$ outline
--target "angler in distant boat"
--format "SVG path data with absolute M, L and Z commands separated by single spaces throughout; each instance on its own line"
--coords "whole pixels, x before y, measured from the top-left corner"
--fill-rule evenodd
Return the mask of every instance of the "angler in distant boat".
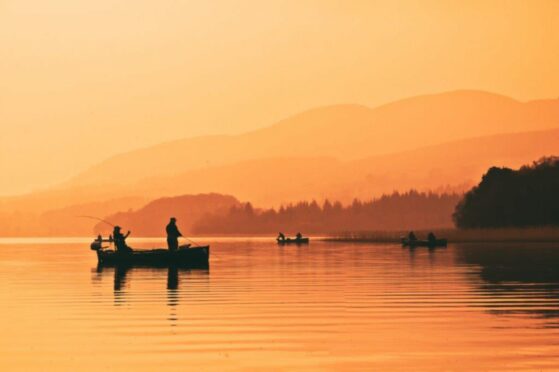
M 174 251 L 178 250 L 179 246 L 178 242 L 178 238 L 182 236 L 176 224 L 176 218 L 172 217 L 170 220 L 169 224 L 166 226 L 167 240 L 168 247 L 170 251 Z
M 441 239 L 437 238 L 433 232 L 430 232 L 427 237 L 427 240 L 418 240 L 414 232 L 412 230 L 406 237 L 402 237 L 401 240 L 402 246 L 407 247 L 427 247 L 431 248 L 440 247 L 447 247 L 447 239 Z
M 437 239 L 434 233 L 432 232 L 430 232 L 427 237 L 428 241 L 429 242 L 433 244 L 437 241 Z
M 296 238 L 286 238 L 284 234 L 280 232 L 277 238 L 276 239 L 277 243 L 281 245 L 286 244 L 308 244 L 309 242 L 309 238 L 303 237 L 303 236 L 300 232 L 296 234 Z

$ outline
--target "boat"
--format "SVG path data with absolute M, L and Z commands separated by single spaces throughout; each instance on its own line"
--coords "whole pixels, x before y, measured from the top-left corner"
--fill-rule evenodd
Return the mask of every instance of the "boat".
M 106 266 L 120 265 L 161 267 L 170 266 L 201 268 L 208 267 L 209 263 L 210 248 L 209 245 L 203 246 L 196 246 L 184 245 L 174 251 L 164 248 L 160 248 L 148 250 L 131 250 L 127 252 L 118 252 L 112 249 L 105 249 L 108 247 L 102 247 L 102 242 L 95 240 L 91 245 L 91 249 L 97 252 L 98 264 Z
M 401 242 L 402 246 L 407 247 L 427 247 L 431 248 L 438 247 L 446 247 L 447 245 L 447 239 L 424 240 L 411 240 L 407 238 L 401 238 Z
M 276 238 L 277 242 L 279 245 L 292 244 L 309 244 L 309 238 L 290 238 L 282 239 Z

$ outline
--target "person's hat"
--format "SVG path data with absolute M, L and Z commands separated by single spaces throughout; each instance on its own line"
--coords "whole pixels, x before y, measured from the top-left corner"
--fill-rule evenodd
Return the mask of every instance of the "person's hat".
M 176 218 L 175 217 L 171 217 L 170 220 L 172 221 L 176 221 Z
M 118 226 L 114 226 L 114 230 L 120 230 L 121 228 L 121 227 L 117 225 Z

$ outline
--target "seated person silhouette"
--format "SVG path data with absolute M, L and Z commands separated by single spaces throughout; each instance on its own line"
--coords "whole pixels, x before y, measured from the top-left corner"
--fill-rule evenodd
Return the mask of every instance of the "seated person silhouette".
M 301 240 L 303 237 L 301 233 L 299 231 L 296 235 L 296 240 Z
M 279 232 L 277 239 L 279 241 L 285 241 L 286 237 L 285 236 L 282 232 Z
M 116 248 L 117 252 L 122 253 L 131 252 L 132 250 L 131 248 L 126 245 L 126 238 L 130 235 L 130 231 L 129 230 L 125 236 L 121 232 L 121 227 L 119 226 L 115 226 L 113 230 L 113 238 Z
M 417 238 L 414 232 L 412 231 L 410 231 L 408 235 L 408 240 L 411 241 L 416 241 L 417 239 Z
M 436 241 L 436 237 L 434 233 L 432 232 L 431 231 L 428 235 L 428 241 L 430 242 L 434 242 Z

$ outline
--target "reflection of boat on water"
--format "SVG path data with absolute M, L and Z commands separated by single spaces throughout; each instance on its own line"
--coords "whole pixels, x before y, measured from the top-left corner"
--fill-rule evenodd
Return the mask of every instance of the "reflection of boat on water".
M 280 245 L 291 244 L 309 244 L 309 238 L 289 238 L 283 239 L 277 238 L 279 239 L 276 239 L 278 244 Z
M 179 249 L 172 251 L 167 249 L 133 250 L 123 252 L 119 252 L 115 250 L 102 248 L 96 239 L 91 245 L 91 249 L 97 252 L 98 263 L 106 266 L 123 265 L 146 266 L 164 267 L 173 265 L 181 267 L 199 267 L 203 268 L 209 266 L 209 246 L 200 246 L 192 247 L 188 245 L 179 247 Z
M 431 248 L 438 247 L 446 247 L 447 245 L 447 239 L 422 240 L 411 240 L 407 238 L 401 238 L 401 242 L 402 246 L 407 247 L 427 247 Z
M 128 272 L 137 270 L 146 271 L 144 270 L 154 271 L 163 274 L 166 267 L 167 279 L 167 289 L 172 290 L 178 289 L 180 273 L 191 275 L 198 275 L 207 276 L 209 273 L 209 266 L 192 267 L 192 266 L 169 265 L 158 267 L 151 265 L 147 266 L 137 265 L 128 265 L 124 264 L 106 265 L 99 262 L 95 271 L 99 276 L 106 272 L 105 269 L 109 269 L 109 273 L 113 272 L 114 268 L 114 291 L 119 291 L 123 290 L 127 281 Z

